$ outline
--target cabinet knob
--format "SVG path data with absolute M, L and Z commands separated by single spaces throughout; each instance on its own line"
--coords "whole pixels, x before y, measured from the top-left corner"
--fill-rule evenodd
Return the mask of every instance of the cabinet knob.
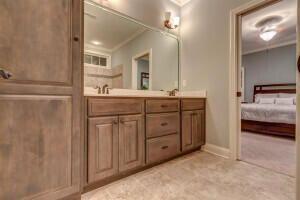
M 115 120 L 114 119 L 113 124 L 117 125 L 119 123 L 117 122 L 119 121 Z

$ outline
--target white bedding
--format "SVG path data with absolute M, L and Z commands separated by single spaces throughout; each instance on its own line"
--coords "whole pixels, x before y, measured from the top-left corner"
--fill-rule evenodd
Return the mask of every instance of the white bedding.
M 286 105 L 266 104 L 258 104 L 254 103 L 252 104 L 242 104 L 241 111 L 241 116 L 243 120 L 248 120 L 264 122 L 281 123 L 291 124 L 295 124 L 296 122 L 296 105 Z

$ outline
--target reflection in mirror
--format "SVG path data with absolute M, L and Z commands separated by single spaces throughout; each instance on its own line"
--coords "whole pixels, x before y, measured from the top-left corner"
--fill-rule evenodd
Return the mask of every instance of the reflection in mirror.
M 84 21 L 85 41 L 84 49 L 85 53 L 84 57 L 85 87 L 94 87 L 106 85 L 110 88 L 132 89 L 139 90 L 158 90 L 169 91 L 178 88 L 179 68 L 179 51 L 178 40 L 174 37 L 156 30 L 130 19 L 103 8 L 101 6 L 86 0 L 84 10 Z

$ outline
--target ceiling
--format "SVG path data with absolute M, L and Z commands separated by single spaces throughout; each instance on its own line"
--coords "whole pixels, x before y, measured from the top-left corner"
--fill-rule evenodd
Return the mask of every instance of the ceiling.
M 112 51 L 117 48 L 121 46 L 125 43 L 131 40 L 146 30 L 144 27 L 128 20 L 124 19 L 109 13 L 99 8 L 89 4 L 85 3 L 84 20 L 85 25 L 84 30 L 85 31 L 84 36 L 86 46 L 92 46 L 95 48 L 102 49 L 106 51 Z M 95 41 L 99 43 L 98 45 L 93 44 Z
M 296 36 L 297 14 L 297 0 L 283 0 L 283 1 L 254 12 L 247 15 L 243 16 L 242 21 L 242 44 L 243 54 L 264 50 L 269 48 L 291 44 L 296 42 Z M 271 41 L 267 42 L 261 39 L 260 36 L 261 28 L 256 27 L 257 23 L 265 19 L 274 16 L 278 16 L 282 17 L 282 21 L 278 23 L 276 29 L 278 33 Z

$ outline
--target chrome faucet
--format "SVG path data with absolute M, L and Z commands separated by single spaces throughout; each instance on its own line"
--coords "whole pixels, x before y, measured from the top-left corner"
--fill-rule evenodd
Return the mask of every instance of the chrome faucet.
M 108 88 L 108 84 L 105 84 L 102 88 L 102 93 L 104 94 L 108 93 L 106 92 L 107 90 L 106 89 Z
M 169 96 L 176 96 L 176 93 L 180 90 L 176 89 L 172 89 L 174 90 L 168 92 L 169 94 Z
M 102 94 L 102 89 L 100 85 L 97 86 L 93 88 L 96 89 L 98 89 L 98 94 Z

